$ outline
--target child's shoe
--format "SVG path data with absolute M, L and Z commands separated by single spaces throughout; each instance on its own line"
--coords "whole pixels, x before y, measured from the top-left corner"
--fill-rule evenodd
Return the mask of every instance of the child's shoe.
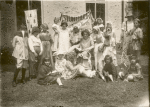
M 18 86 L 17 85 L 17 84 L 14 80 L 12 83 L 13 88 L 14 87 Z

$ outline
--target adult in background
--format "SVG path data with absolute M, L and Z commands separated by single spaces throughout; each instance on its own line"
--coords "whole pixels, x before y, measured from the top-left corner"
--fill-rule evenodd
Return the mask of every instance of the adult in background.
M 49 58 L 50 60 L 51 65 L 54 70 L 54 65 L 52 55 L 52 51 L 51 47 L 53 43 L 53 41 L 49 32 L 48 33 L 48 29 L 49 29 L 47 24 L 46 23 L 42 24 L 40 28 L 41 28 L 41 32 L 38 36 L 40 39 L 42 43 L 43 48 L 43 52 L 40 59 L 39 68 L 45 58 Z
M 122 45 L 121 46 L 123 49 L 123 51 L 125 47 L 124 46 L 124 42 L 128 41 L 129 43 L 127 47 L 127 51 L 126 54 L 130 55 L 132 50 L 131 37 L 131 31 L 134 27 L 133 16 L 132 11 L 130 11 L 125 14 L 128 14 L 124 17 L 127 18 L 127 21 L 123 22 L 122 26 L 122 30 L 121 34 L 120 38 L 121 36 L 120 41 Z

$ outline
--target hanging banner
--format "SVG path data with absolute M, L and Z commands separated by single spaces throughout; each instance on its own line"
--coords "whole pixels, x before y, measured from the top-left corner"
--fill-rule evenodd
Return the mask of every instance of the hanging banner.
M 25 16 L 27 28 L 29 34 L 31 34 L 32 30 L 32 29 L 34 26 L 38 26 L 37 14 L 37 10 L 35 9 L 33 10 L 29 10 L 25 11 Z

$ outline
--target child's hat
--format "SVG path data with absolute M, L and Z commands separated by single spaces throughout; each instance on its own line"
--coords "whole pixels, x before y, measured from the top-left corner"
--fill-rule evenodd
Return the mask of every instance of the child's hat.
M 35 26 L 35 27 L 32 28 L 32 34 L 35 33 L 39 33 L 40 32 L 39 28 Z
M 93 29 L 96 29 L 94 30 L 99 31 L 99 27 L 98 26 L 94 26 Z
M 45 23 L 41 25 L 42 28 L 48 30 L 49 29 L 47 24 Z
M 58 51 L 54 53 L 53 52 L 53 56 L 61 55 L 65 55 L 67 53 L 63 51 Z

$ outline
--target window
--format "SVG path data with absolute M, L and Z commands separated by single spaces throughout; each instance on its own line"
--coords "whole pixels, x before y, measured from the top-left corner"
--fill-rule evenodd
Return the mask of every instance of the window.
M 91 10 L 91 12 L 94 18 L 102 18 L 104 25 L 105 23 L 105 4 L 95 3 L 86 3 L 86 11 L 87 11 Z

